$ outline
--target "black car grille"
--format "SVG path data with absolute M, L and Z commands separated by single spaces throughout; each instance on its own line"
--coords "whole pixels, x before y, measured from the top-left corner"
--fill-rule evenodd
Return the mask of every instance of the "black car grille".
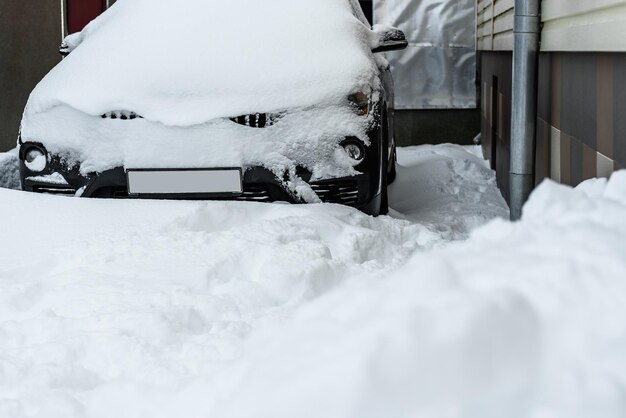
M 359 201 L 359 191 L 357 179 L 338 179 L 336 180 L 327 180 L 316 182 L 311 182 L 310 185 L 323 203 L 334 203 L 348 205 L 356 205 Z M 270 202 L 273 200 L 268 188 L 265 184 L 245 184 L 243 194 L 228 200 Z
M 311 182 L 310 185 L 322 202 L 349 205 L 357 205 L 359 202 L 359 188 L 357 179 L 344 179 L 336 179 Z M 241 195 L 228 197 L 217 197 L 211 198 L 208 200 L 245 201 L 266 203 L 282 199 L 276 196 L 276 191 L 282 189 L 280 186 L 263 183 L 244 183 L 243 191 Z M 108 187 L 100 188 L 91 193 L 91 197 L 118 198 L 127 198 L 128 194 L 125 186 L 123 187 Z M 74 195 L 76 191 L 68 186 L 52 186 L 35 186 L 32 190 L 42 193 L 48 193 Z M 277 189 L 271 193 L 270 188 Z
M 348 205 L 353 205 L 358 203 L 359 199 L 359 191 L 357 179 L 338 179 L 336 180 L 328 180 L 309 183 L 311 186 L 321 200 L 326 203 L 334 203 Z
M 101 118 L 106 119 L 114 119 L 127 120 L 131 120 L 139 118 L 144 118 L 141 116 L 136 114 L 136 113 L 129 111 L 114 111 L 112 112 L 108 112 L 102 115 L 101 114 Z
M 271 202 L 272 200 L 268 190 L 266 186 L 261 184 L 245 184 L 243 192 L 240 196 L 235 197 L 233 200 L 244 201 L 267 202 Z
M 68 185 L 50 185 L 33 185 L 33 192 L 45 194 L 50 194 L 63 195 L 74 196 L 77 190 Z
M 240 125 L 255 128 L 263 128 L 274 125 L 280 118 L 281 116 L 278 114 L 256 113 L 258 114 L 243 115 L 238 117 L 230 118 L 230 120 Z
M 244 189 L 242 194 L 238 196 L 221 198 L 217 197 L 209 200 L 230 200 L 243 201 L 266 202 L 271 202 L 272 200 L 269 192 L 267 188 L 264 184 L 244 184 Z M 101 187 L 92 192 L 91 197 L 117 198 L 128 198 L 127 187 Z

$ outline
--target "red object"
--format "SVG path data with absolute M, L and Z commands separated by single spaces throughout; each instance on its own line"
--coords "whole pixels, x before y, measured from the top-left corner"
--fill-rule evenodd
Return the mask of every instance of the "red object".
M 106 10 L 106 0 L 66 0 L 67 10 L 67 21 L 68 33 L 70 34 L 81 31 L 90 21 L 94 19 Z

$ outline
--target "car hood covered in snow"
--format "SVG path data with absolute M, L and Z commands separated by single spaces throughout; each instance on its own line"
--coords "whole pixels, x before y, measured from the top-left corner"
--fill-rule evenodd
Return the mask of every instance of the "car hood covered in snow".
M 362 89 L 373 88 L 372 101 L 377 99 L 378 65 L 370 50 L 372 32 L 350 0 L 316 0 L 308 3 L 290 0 L 231 0 L 224 2 L 213 0 L 120 0 L 82 32 L 66 40 L 73 48 L 71 54 L 49 73 L 32 93 L 25 111 L 21 129 L 21 141 L 43 143 L 49 152 L 59 155 L 71 166 L 79 164 L 82 174 L 101 172 L 117 167 L 136 168 L 267 167 L 281 179 L 286 170 L 295 175 L 296 166 L 310 169 L 314 179 L 355 175 L 354 164 L 338 144 L 348 136 L 359 138 L 368 145 L 368 130 L 374 123 L 374 111 L 368 116 L 358 116 L 349 105 L 348 96 Z M 256 113 L 278 114 L 281 122 L 263 129 L 240 126 L 229 118 Z M 141 115 L 131 121 L 100 117 L 110 112 Z M 312 190 L 298 191 L 299 179 L 293 179 L 292 191 L 312 195 Z
M 203 123 L 216 118 L 338 102 L 375 80 L 376 70 L 368 42 L 370 31 L 353 13 L 349 0 L 317 0 L 310 2 L 287 0 L 231 0 L 227 2 L 212 0 L 120 0 L 78 35 L 72 37 L 71 42 L 78 45 L 72 53 L 47 75 L 31 95 L 26 112 L 30 117 L 58 106 L 66 106 L 94 116 L 113 111 L 132 111 L 149 120 L 172 126 L 187 126 Z

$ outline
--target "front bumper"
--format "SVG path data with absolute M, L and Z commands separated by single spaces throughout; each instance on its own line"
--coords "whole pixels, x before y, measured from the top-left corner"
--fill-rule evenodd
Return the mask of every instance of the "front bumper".
M 126 172 L 120 167 L 87 177 L 80 175 L 77 170 L 55 171 L 55 164 L 51 161 L 49 173 L 30 173 L 22 161 L 21 166 L 23 190 L 33 192 L 99 198 L 137 198 L 129 196 Z M 380 195 L 376 173 L 363 173 L 355 176 L 311 181 L 311 173 L 301 168 L 296 175 L 307 182 L 316 193 L 322 202 L 341 204 L 357 208 L 367 213 L 376 215 Z M 292 203 L 305 203 L 286 189 L 281 181 L 270 171 L 262 167 L 250 167 L 243 172 L 243 193 L 237 197 L 213 195 L 186 197 L 178 195 L 161 195 L 152 197 L 157 199 L 214 200 L 224 200 L 266 202 L 282 201 Z
M 20 172 L 23 190 L 35 192 L 98 198 L 139 198 L 129 196 L 126 171 L 122 166 L 99 173 L 81 174 L 79 164 L 68 165 L 65 158 L 55 154 L 49 154 L 45 170 L 41 172 L 33 172 L 26 166 L 24 153 L 29 144 L 40 146 L 44 149 L 42 144 L 28 143 L 21 143 L 20 152 Z M 368 133 L 371 144 L 366 150 L 364 159 L 355 168 L 360 174 L 348 177 L 320 179 L 312 180 L 312 173 L 304 167 L 297 167 L 296 175 L 309 184 L 322 202 L 340 204 L 354 207 L 370 215 L 378 215 L 381 209 L 383 152 L 379 126 L 377 125 Z M 266 202 L 282 201 L 292 203 L 305 203 L 284 185 L 291 179 L 287 178 L 279 179 L 272 171 L 260 166 L 243 168 L 243 192 L 240 196 L 199 195 L 190 196 L 172 195 L 150 196 L 155 199 L 218 200 L 228 200 Z

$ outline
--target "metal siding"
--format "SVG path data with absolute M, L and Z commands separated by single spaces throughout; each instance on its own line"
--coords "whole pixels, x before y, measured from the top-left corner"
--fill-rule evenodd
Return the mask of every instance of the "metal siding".
M 475 84 L 476 64 L 475 52 L 476 38 L 476 14 L 474 0 L 416 0 L 409 2 L 402 0 L 375 0 L 373 4 L 374 8 L 374 23 L 398 27 L 405 32 L 410 46 L 404 51 L 387 53 L 396 85 L 396 109 L 476 108 L 476 88 Z
M 542 165 L 537 172 L 537 181 L 545 173 L 550 172 L 553 179 L 565 184 L 575 185 L 584 180 L 594 177 L 608 177 L 626 158 L 626 119 L 622 117 L 626 109 L 623 98 L 626 97 L 626 54 L 553 52 L 541 54 L 540 63 L 538 124 L 546 123 L 552 131 L 550 145 L 540 142 L 546 140 L 549 134 L 542 132 L 544 138 L 537 137 L 537 164 L 549 164 L 549 167 Z
M 626 86 L 626 54 L 619 54 L 614 57 L 615 66 L 613 70 L 614 76 L 613 91 L 614 89 L 613 104 L 614 108 L 613 115 L 615 125 L 614 129 L 613 148 L 613 158 L 619 167 L 626 168 L 626 116 Z
M 626 37 L 623 29 L 626 24 L 626 0 L 542 0 L 542 20 L 544 25 L 542 33 L 542 51 L 591 51 L 622 52 L 626 51 Z M 513 50 L 514 0 L 476 0 L 477 14 L 477 50 Z
M 477 50 L 491 50 L 508 51 L 512 50 L 513 44 L 514 1 L 515 0 L 479 0 L 477 3 Z
M 595 0 L 591 1 L 587 0 L 542 0 L 542 16 L 548 20 L 559 18 L 569 17 L 575 15 L 583 15 L 590 12 L 613 7 L 626 3 L 624 0 Z
M 622 52 L 626 51 L 626 38 L 624 28 L 626 24 L 626 0 L 596 0 L 592 2 L 585 0 L 542 0 L 542 18 L 544 25 L 542 35 L 542 51 L 591 51 Z
M 508 202 L 509 172 L 509 149 L 511 125 L 512 61 L 512 54 L 508 52 L 484 52 L 480 54 L 483 86 L 483 96 L 481 101 L 483 106 L 482 121 L 483 154 L 489 158 L 493 168 L 497 170 L 497 180 L 504 197 Z M 497 109 L 497 121 L 493 116 L 493 109 Z M 497 104 L 495 102 L 497 96 Z

